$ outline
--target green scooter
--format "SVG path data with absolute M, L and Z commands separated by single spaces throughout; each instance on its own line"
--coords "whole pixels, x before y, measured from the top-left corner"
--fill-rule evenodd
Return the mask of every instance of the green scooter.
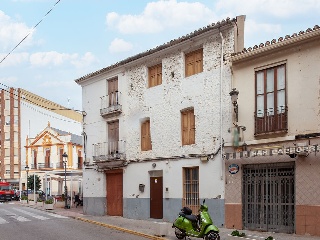
M 214 225 L 212 220 L 208 211 L 208 207 L 205 203 L 204 199 L 200 207 L 198 215 L 193 215 L 191 209 L 187 207 L 182 208 L 177 219 L 174 222 L 172 228 L 176 229 L 175 230 L 175 234 L 178 239 L 182 239 L 187 237 L 191 237 L 202 238 L 206 240 L 220 240 L 219 229 Z

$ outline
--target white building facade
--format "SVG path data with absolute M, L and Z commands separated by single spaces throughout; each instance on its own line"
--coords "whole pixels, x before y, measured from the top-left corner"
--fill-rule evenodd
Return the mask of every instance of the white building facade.
M 115 215 L 138 219 L 161 219 L 171 222 L 183 206 L 188 206 L 196 213 L 201 201 L 205 199 L 215 223 L 220 226 L 224 224 L 224 167 L 221 148 L 228 129 L 231 122 L 230 92 L 231 88 L 231 78 L 230 63 L 225 57 L 243 49 L 244 15 L 233 19 L 229 19 L 205 27 L 185 36 L 85 76 L 76 80 L 83 90 L 83 109 L 87 114 L 84 120 L 83 130 L 86 136 L 86 153 L 83 188 L 84 213 L 98 215 Z

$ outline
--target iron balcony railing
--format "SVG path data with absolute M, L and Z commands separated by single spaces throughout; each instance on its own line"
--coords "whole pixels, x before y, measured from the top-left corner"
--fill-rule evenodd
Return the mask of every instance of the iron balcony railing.
M 101 97 L 101 104 L 100 115 L 103 117 L 108 117 L 112 115 L 117 115 L 121 113 L 122 112 L 121 97 L 121 93 L 117 91 L 108 95 Z
M 38 169 L 49 168 L 53 168 L 53 163 L 48 163 L 50 164 L 46 163 L 38 163 Z
M 125 141 L 121 140 L 117 141 L 116 141 L 97 143 L 92 145 L 93 149 L 92 148 L 93 156 L 93 161 L 97 161 L 116 160 L 124 160 L 125 158 Z
M 278 109 L 274 110 L 274 108 L 271 108 L 255 112 L 255 135 L 270 133 L 280 132 L 287 131 L 288 127 L 288 111 L 287 106 L 280 106 L 282 107 L 278 107 Z

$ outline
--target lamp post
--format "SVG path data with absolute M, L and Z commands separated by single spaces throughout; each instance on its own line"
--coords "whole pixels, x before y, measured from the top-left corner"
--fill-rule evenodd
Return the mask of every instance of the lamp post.
M 64 166 L 65 182 L 64 189 L 65 203 L 65 207 L 63 208 L 68 209 L 67 198 L 68 198 L 67 193 L 66 177 L 66 167 L 68 155 L 64 152 L 62 155 L 62 156 L 64 159 L 63 164 L 64 162 Z
M 237 124 L 238 121 L 238 103 L 237 103 L 239 92 L 238 90 L 235 89 L 237 88 L 233 88 L 231 92 L 228 94 L 231 96 L 231 100 L 234 107 L 234 111 L 236 116 L 235 118 Z
M 27 191 L 27 204 L 28 202 L 28 176 L 29 168 L 27 164 L 25 167 L 25 168 L 27 175 L 26 187 Z

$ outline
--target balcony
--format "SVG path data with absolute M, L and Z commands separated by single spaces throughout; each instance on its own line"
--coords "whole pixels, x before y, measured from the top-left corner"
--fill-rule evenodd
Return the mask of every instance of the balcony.
M 38 163 L 38 169 L 52 169 L 53 168 L 53 164 L 51 163 Z
M 101 116 L 106 118 L 114 116 L 121 114 L 122 110 L 121 99 L 121 93 L 119 92 L 115 92 L 111 94 L 101 97 L 101 105 L 100 114 Z
M 286 106 L 281 106 L 275 112 L 273 108 L 267 109 L 263 111 L 261 111 L 255 112 L 255 133 L 254 131 L 255 136 L 258 135 L 274 133 L 285 132 L 288 130 L 288 111 Z
M 114 142 L 106 142 L 93 144 L 93 152 L 93 159 L 94 163 L 98 165 L 99 168 L 110 168 L 124 166 L 126 161 L 125 148 L 125 141 L 121 140 Z

